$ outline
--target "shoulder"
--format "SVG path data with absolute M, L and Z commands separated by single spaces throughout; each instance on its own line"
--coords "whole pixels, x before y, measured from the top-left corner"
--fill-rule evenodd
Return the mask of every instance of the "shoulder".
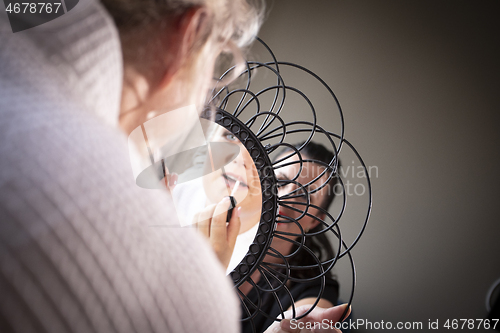
M 0 252 L 0 278 L 3 296 L 0 302 L 0 309 L 6 309 L 7 304 L 17 316 L 8 316 L 11 325 L 53 331 L 64 326 L 67 331 L 107 332 L 116 330 L 122 332 L 197 332 L 203 327 L 205 332 L 233 332 L 238 330 L 238 302 L 229 281 L 205 241 L 191 230 L 174 227 L 175 213 L 168 197 L 160 191 L 142 189 L 135 185 L 126 148 L 126 139 L 114 129 L 83 113 L 43 109 L 45 119 L 36 123 L 36 112 L 26 112 L 32 118 L 2 134 L 1 160 L 0 185 L 0 247 L 9 250 Z M 30 310 L 25 309 L 24 304 L 31 304 Z

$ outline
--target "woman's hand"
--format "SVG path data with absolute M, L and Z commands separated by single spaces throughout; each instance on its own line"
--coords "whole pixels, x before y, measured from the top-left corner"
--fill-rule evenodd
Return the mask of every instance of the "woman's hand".
M 315 307 L 310 313 L 300 320 L 295 320 L 285 319 L 280 322 L 276 322 L 269 327 L 264 333 L 321 333 L 334 332 L 341 333 L 341 331 L 334 328 L 334 324 L 339 321 L 346 308 L 347 304 L 341 305 L 329 308 L 323 308 Z M 312 305 L 305 305 L 297 308 L 296 311 L 297 316 L 306 312 Z M 287 318 L 290 318 L 291 314 L 291 310 L 284 313 Z M 346 317 L 350 314 L 350 308 L 349 310 Z M 315 328 L 313 325 L 317 323 Z M 325 326 L 320 324 L 325 323 Z
M 194 216 L 194 221 L 198 231 L 207 237 L 219 260 L 226 269 L 228 267 L 235 245 L 236 239 L 239 233 L 241 223 L 239 217 L 240 207 L 234 207 L 231 218 L 228 224 L 226 223 L 227 213 L 230 208 L 231 203 L 230 198 L 226 197 L 216 205 L 212 205 L 208 206 Z

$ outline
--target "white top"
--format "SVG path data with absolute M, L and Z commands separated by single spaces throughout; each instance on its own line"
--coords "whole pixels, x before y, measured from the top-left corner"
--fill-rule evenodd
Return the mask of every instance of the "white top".
M 239 235 L 236 240 L 235 246 L 230 262 L 226 271 L 226 274 L 229 274 L 241 261 L 249 250 L 250 245 L 252 244 L 255 238 L 259 224 L 260 223 L 256 223 L 252 228 L 245 232 Z

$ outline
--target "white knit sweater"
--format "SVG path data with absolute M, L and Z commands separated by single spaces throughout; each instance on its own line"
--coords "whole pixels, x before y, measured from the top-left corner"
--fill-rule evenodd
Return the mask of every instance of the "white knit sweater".
M 52 22 L 15 34 L 11 31 L 5 11 L 0 10 L 0 332 L 104 332 L 141 332 L 204 333 L 239 332 L 239 303 L 223 270 L 205 241 L 191 230 L 174 227 L 172 207 L 166 194 L 159 190 L 144 190 L 135 185 L 127 151 L 126 137 L 116 128 L 122 76 L 121 52 L 117 32 L 105 10 L 93 0 L 81 0 L 73 10 Z M 168 225 L 161 228 L 148 225 Z

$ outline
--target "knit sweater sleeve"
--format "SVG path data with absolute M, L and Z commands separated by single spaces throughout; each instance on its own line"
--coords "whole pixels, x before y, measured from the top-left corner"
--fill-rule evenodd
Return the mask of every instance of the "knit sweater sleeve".
M 237 304 L 229 283 L 204 240 L 198 237 L 189 229 L 178 228 L 168 223 L 174 214 L 167 197 L 156 191 L 141 190 L 131 182 L 126 158 L 117 158 L 117 153 L 99 146 L 103 140 L 109 144 L 113 137 L 97 126 L 71 126 L 68 122 L 56 137 L 53 130 L 48 136 L 46 127 L 31 131 L 18 140 L 27 144 L 13 145 L 11 154 L 2 154 L 2 173 L 10 172 L 10 177 L 1 184 L 0 199 L 0 313 L 1 321 L 10 328 L 1 332 L 187 332 L 237 332 Z M 84 133 L 90 128 L 92 138 Z M 117 151 L 120 145 L 112 146 Z

